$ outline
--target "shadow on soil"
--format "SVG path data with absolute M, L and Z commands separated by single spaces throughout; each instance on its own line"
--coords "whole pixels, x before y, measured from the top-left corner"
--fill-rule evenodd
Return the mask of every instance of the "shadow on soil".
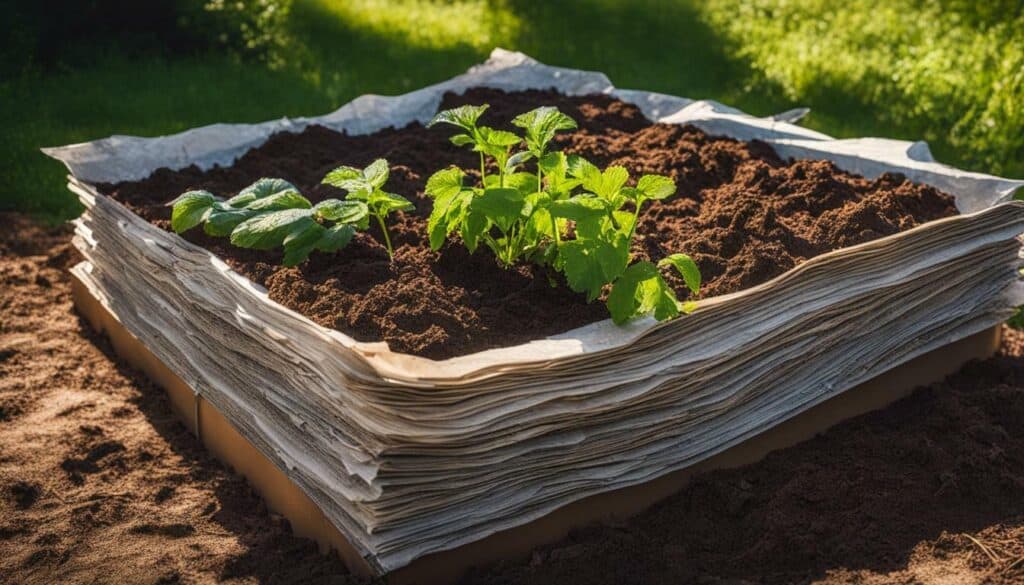
M 172 411 L 167 395 L 142 373 L 126 365 L 117 355 L 106 337 L 94 332 L 84 318 L 78 316 L 83 337 L 87 338 L 115 364 L 119 373 L 131 380 L 138 392 L 131 400 L 176 455 L 181 458 L 183 471 L 188 473 L 179 480 L 211 487 L 217 503 L 204 512 L 226 531 L 236 536 L 246 551 L 227 563 L 218 579 L 254 578 L 258 583 L 317 583 L 328 582 L 338 585 L 350 582 L 363 582 L 350 575 L 339 559 L 332 555 L 320 555 L 316 543 L 292 535 L 286 521 L 272 515 L 262 500 L 241 476 L 213 457 Z M 166 533 L 173 537 L 192 534 L 196 529 L 189 523 L 162 525 L 144 523 L 132 529 L 137 533 Z M 161 493 L 172 494 L 175 487 L 171 481 L 161 489 Z M 335 576 L 327 582 L 322 579 Z

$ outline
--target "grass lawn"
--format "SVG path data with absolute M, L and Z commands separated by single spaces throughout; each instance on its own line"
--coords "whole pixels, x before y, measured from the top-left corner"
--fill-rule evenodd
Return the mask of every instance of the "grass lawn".
M 296 0 L 288 21 L 289 37 L 284 62 L 274 67 L 218 55 L 172 59 L 98 54 L 86 67 L 0 79 L 0 155 L 4 160 L 0 185 L 0 209 L 20 209 L 54 222 L 75 216 L 79 207 L 64 187 L 64 169 L 38 152 L 39 147 L 84 141 L 116 134 L 158 135 L 216 122 L 256 122 L 278 117 L 323 114 L 362 93 L 395 94 L 447 78 L 484 59 L 494 46 L 521 50 L 547 63 L 605 71 L 617 86 L 652 90 L 695 98 L 712 98 L 762 116 L 802 104 L 813 108 L 806 125 L 837 136 L 874 135 L 908 139 L 928 138 L 941 161 L 988 172 L 1024 177 L 1024 46 L 1022 2 L 973 3 L 966 0 L 825 1 L 741 0 L 569 0 L 554 2 L 464 0 L 441 4 L 424 1 L 347 0 Z

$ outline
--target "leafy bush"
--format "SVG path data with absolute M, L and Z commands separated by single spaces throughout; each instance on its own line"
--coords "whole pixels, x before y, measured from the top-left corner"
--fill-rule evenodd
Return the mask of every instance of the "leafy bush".
M 628 170 L 614 165 L 603 171 L 581 157 L 547 149 L 556 132 L 576 128 L 575 121 L 555 108 L 541 107 L 514 118 L 513 125 L 522 129 L 523 136 L 477 124 L 488 105 L 468 105 L 438 113 L 429 125 L 444 123 L 462 130 L 450 138 L 455 145 L 472 147 L 481 157 L 477 185 L 466 186 L 467 171 L 454 167 L 439 171 L 428 179 L 425 193 L 435 201 L 427 226 L 432 249 L 441 249 L 449 235 L 457 232 L 471 253 L 482 243 L 492 250 L 500 264 L 506 268 L 524 260 L 551 267 L 564 275 L 571 289 L 586 294 L 589 301 L 599 298 L 610 284 L 606 304 L 616 324 L 651 312 L 658 320 L 673 318 L 693 305 L 680 303 L 660 272 L 659 267 L 672 267 L 681 274 L 694 296 L 699 293 L 700 273 L 694 261 L 684 254 L 673 254 L 656 265 L 647 261 L 632 262 L 630 249 L 642 207 L 646 202 L 664 199 L 675 193 L 675 183 L 668 177 L 646 174 L 630 187 Z M 521 170 L 532 161 L 535 173 Z
M 0 39 L 0 70 L 15 73 L 37 67 L 48 68 L 58 65 L 82 65 L 96 58 L 95 52 L 105 50 L 121 53 L 160 53 L 181 54 L 216 49 L 273 61 L 286 40 L 286 20 L 293 0 L 150 0 L 143 2 L 124 0 L 62 0 L 34 3 L 0 0 L 0 12 L 18 25 Z
M 393 254 L 384 219 L 393 211 L 411 209 L 413 204 L 399 196 L 386 193 L 381 190 L 388 177 L 388 163 L 383 159 L 378 159 L 364 170 L 342 167 L 332 172 L 323 181 L 350 190 L 345 200 L 327 199 L 313 206 L 290 182 L 275 178 L 262 178 L 226 201 L 202 190 L 186 192 L 172 202 L 172 229 L 179 234 L 202 224 L 206 234 L 219 237 L 229 236 L 232 244 L 239 247 L 266 250 L 284 246 L 284 266 L 295 266 L 305 261 L 313 250 L 335 252 L 347 246 L 357 230 L 367 230 L 370 217 L 376 218 L 383 230 L 389 255 Z

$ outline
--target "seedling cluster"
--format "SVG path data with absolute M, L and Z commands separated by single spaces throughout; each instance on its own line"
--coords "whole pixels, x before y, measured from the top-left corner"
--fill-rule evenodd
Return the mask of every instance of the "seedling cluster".
M 575 120 L 553 107 L 541 107 L 519 115 L 511 122 L 522 134 L 478 124 L 488 105 L 469 105 L 439 112 L 428 125 L 447 124 L 460 129 L 450 140 L 456 146 L 467 146 L 479 154 L 479 174 L 452 166 L 430 176 L 424 190 L 434 203 L 427 225 L 430 248 L 438 250 L 456 233 L 471 253 L 483 245 L 492 251 L 500 265 L 510 268 L 524 261 L 544 265 L 562 274 L 569 287 L 592 301 L 603 296 L 613 320 L 620 324 L 647 313 L 662 321 L 692 310 L 693 303 L 681 303 L 662 275 L 661 268 L 677 270 L 694 296 L 698 296 L 702 277 L 695 262 L 686 254 L 672 254 L 656 264 L 645 260 L 635 261 L 630 253 L 641 211 L 646 203 L 666 199 L 676 192 L 674 180 L 661 175 L 643 175 L 631 186 L 629 172 L 619 165 L 602 169 L 581 157 L 550 149 L 555 134 L 576 128 Z M 188 191 L 173 202 L 172 228 L 179 233 L 202 224 L 207 235 L 229 237 L 234 246 L 259 249 L 284 248 L 284 264 L 291 267 L 304 261 L 314 249 L 332 253 L 348 245 L 357 230 L 366 230 L 372 217 L 379 224 L 389 256 L 394 253 L 385 221 L 392 212 L 413 209 L 411 201 L 383 190 L 389 174 L 388 162 L 380 158 L 364 169 L 342 166 L 329 173 L 322 182 L 348 191 L 345 200 L 329 199 L 314 205 L 286 180 L 263 178 L 226 201 L 204 191 Z
M 671 254 L 656 265 L 648 261 L 633 261 L 630 251 L 641 210 L 646 202 L 665 199 L 675 193 L 675 181 L 661 175 L 643 175 L 634 186 L 628 186 L 630 175 L 624 167 L 611 166 L 603 170 L 581 157 L 548 150 L 556 132 L 577 128 L 574 120 L 553 107 L 541 107 L 516 117 L 511 124 L 523 130 L 523 136 L 477 124 L 487 106 L 464 106 L 438 113 L 429 125 L 441 123 L 455 126 L 461 131 L 450 139 L 457 146 L 469 146 L 481 156 L 478 182 L 467 185 L 467 172 L 454 166 L 437 172 L 427 181 L 426 194 L 435 200 L 428 226 L 431 247 L 439 250 L 450 234 L 457 233 L 471 253 L 482 243 L 489 247 L 503 266 L 509 267 L 524 260 L 546 265 L 562 273 L 571 289 L 586 294 L 589 301 L 597 299 L 611 285 L 605 302 L 615 323 L 652 313 L 661 321 L 692 309 L 692 304 L 681 304 L 659 270 L 659 266 L 676 269 L 695 296 L 700 292 L 700 273 L 694 261 L 684 254 Z M 531 162 L 535 172 L 524 170 Z
M 203 190 L 186 192 L 172 202 L 172 229 L 178 234 L 202 224 L 206 234 L 213 236 L 229 236 L 232 244 L 244 248 L 267 250 L 284 246 L 284 266 L 295 266 L 305 261 L 313 250 L 335 252 L 348 245 L 357 230 L 367 230 L 371 216 L 379 222 L 389 256 L 394 254 L 385 223 L 387 217 L 392 211 L 413 209 L 412 203 L 400 196 L 382 190 L 390 172 L 387 160 L 378 159 L 362 170 L 345 166 L 335 169 L 324 178 L 323 182 L 348 191 L 345 200 L 327 199 L 314 205 L 286 180 L 274 178 L 262 178 L 225 201 Z

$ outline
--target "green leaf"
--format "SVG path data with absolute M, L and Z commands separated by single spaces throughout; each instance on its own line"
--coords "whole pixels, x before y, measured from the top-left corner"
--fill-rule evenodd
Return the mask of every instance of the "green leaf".
M 426 195 L 436 199 L 441 197 L 453 195 L 461 191 L 463 187 L 463 181 L 466 174 L 460 169 L 452 167 L 435 172 L 429 179 L 426 184 L 425 191 Z
M 368 219 L 369 209 L 365 202 L 357 200 L 349 200 L 327 199 L 319 203 L 313 207 L 313 211 L 316 216 L 326 220 L 347 224 L 353 224 L 359 226 L 364 230 L 368 225 Z
M 531 151 L 520 151 L 510 157 L 506 163 L 505 172 L 510 173 L 514 172 L 517 167 L 525 163 L 535 156 Z M 533 182 L 537 182 L 535 178 Z
M 278 178 L 261 178 L 242 190 L 235 196 L 227 200 L 226 204 L 233 207 L 243 207 L 248 205 L 254 201 L 288 190 L 297 191 L 296 187 L 288 181 Z
M 699 294 L 701 283 L 701 274 L 697 265 L 693 259 L 685 254 L 678 253 L 667 256 L 658 262 L 659 267 L 671 266 L 675 268 L 683 278 L 687 286 L 695 296 Z
M 331 171 L 323 178 L 322 183 L 349 191 L 372 190 L 372 186 L 365 178 L 362 170 L 349 166 L 341 166 Z
M 367 199 L 367 203 L 376 215 L 384 217 L 394 211 L 408 211 L 414 208 L 413 204 L 407 199 L 397 194 L 389 193 L 379 190 L 374 190 Z
M 470 205 L 471 210 L 483 214 L 503 231 L 507 233 L 512 224 L 518 220 L 525 204 L 524 196 L 520 191 L 510 188 L 491 188 L 484 191 L 480 196 L 474 197 Z
M 538 161 L 538 165 L 545 175 L 550 176 L 556 176 L 560 178 L 564 178 L 568 171 L 568 165 L 567 158 L 563 152 L 559 151 L 545 153 Z
M 557 131 L 568 130 L 577 128 L 575 120 L 560 111 L 555 107 L 543 106 L 520 115 L 512 120 L 512 124 L 524 129 L 528 148 L 533 154 L 540 156 Z
M 607 306 L 614 322 L 618 324 L 624 323 L 631 319 L 648 314 L 653 312 L 656 319 L 660 321 L 676 317 L 682 309 L 673 291 L 663 278 L 655 265 L 647 261 L 642 261 L 629 266 L 614 283 L 607 300 Z
M 326 229 L 320 239 L 316 244 L 316 249 L 326 252 L 335 252 L 347 246 L 354 236 L 356 229 L 353 225 L 345 224 L 339 224 Z
M 533 193 L 537 191 L 537 176 L 531 173 L 521 172 L 506 174 L 504 178 L 504 187 L 516 189 L 526 195 Z
M 675 193 L 676 189 L 676 184 L 671 178 L 659 175 L 644 175 L 639 180 L 636 187 L 637 190 L 643 193 L 646 199 L 659 200 L 669 197 Z
M 206 220 L 212 211 L 212 207 L 217 200 L 211 193 L 201 190 L 185 192 L 173 201 L 171 222 L 172 228 L 176 233 L 181 233 L 194 227 Z
M 623 235 L 615 234 L 610 240 L 570 240 L 559 245 L 557 264 L 565 273 L 568 284 L 574 291 L 586 293 L 589 302 L 599 296 L 604 285 L 612 282 L 624 271 L 629 260 L 629 239 Z
M 256 216 L 241 223 L 232 231 L 230 240 L 232 244 L 243 248 L 266 249 L 271 249 L 282 244 L 287 236 L 296 229 L 316 223 L 312 218 L 312 209 L 286 209 Z
M 363 178 L 373 187 L 379 189 L 385 184 L 389 176 L 389 165 L 386 159 L 381 158 L 374 161 L 362 171 Z
M 550 210 L 553 215 L 575 221 L 585 220 L 594 217 L 604 217 L 607 213 L 606 203 L 595 197 L 576 196 L 570 199 L 553 201 L 550 205 Z
M 428 221 L 428 232 L 431 248 L 438 251 L 444 243 L 448 235 L 458 228 L 464 215 L 464 210 L 473 196 L 472 191 L 453 192 L 449 191 L 435 199 L 432 211 Z
M 478 129 L 481 136 L 487 144 L 499 147 L 507 147 L 519 144 L 522 140 L 519 136 L 512 132 L 492 128 L 484 126 Z
M 276 211 L 286 209 L 307 209 L 311 207 L 311 203 L 297 191 L 293 190 L 284 190 L 265 197 L 259 198 L 245 205 L 245 209 L 262 212 L 265 211 Z
M 463 241 L 467 248 L 472 253 L 476 251 L 480 237 L 490 228 L 491 223 L 487 217 L 482 213 L 470 210 L 466 214 L 460 231 Z
M 204 226 L 205 233 L 212 236 L 224 237 L 229 235 L 237 225 L 256 215 L 258 212 L 247 209 L 235 209 L 228 207 L 219 209 L 216 204 L 213 210 L 208 217 Z
M 295 266 L 306 260 L 323 236 L 326 230 L 320 225 L 315 222 L 297 225 L 283 239 L 284 254 L 282 263 L 286 266 Z
M 547 190 L 552 193 L 554 198 L 563 198 L 568 196 L 572 190 L 579 186 L 580 180 L 568 177 L 568 159 L 563 152 L 557 151 L 546 154 L 537 162 L 547 181 Z
M 618 166 L 610 166 L 604 170 L 601 176 L 600 186 L 594 192 L 606 200 L 613 201 L 625 185 L 629 178 L 629 173 L 624 167 Z
M 568 172 L 570 176 L 580 180 L 584 188 L 594 193 L 601 189 L 603 179 L 601 171 L 594 165 L 585 159 L 577 155 L 570 155 L 567 159 Z
M 463 146 L 475 143 L 475 140 L 470 136 L 466 134 L 457 134 L 450 137 L 449 139 L 451 143 L 457 146 Z
M 477 122 L 481 115 L 486 111 L 489 106 L 486 104 L 478 106 L 466 105 L 451 109 L 438 112 L 426 126 L 431 127 L 439 123 L 444 123 L 453 125 L 462 128 L 471 134 L 475 132 Z

